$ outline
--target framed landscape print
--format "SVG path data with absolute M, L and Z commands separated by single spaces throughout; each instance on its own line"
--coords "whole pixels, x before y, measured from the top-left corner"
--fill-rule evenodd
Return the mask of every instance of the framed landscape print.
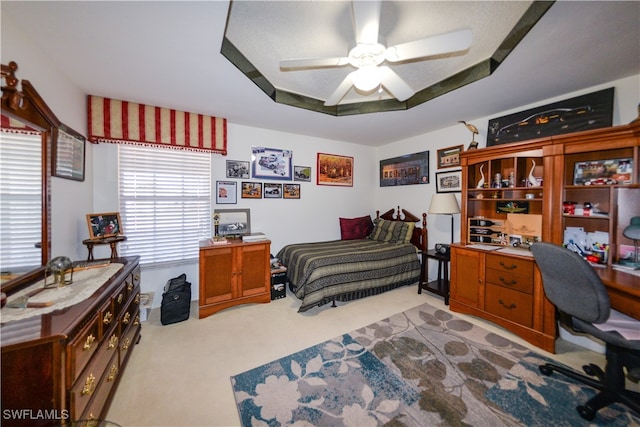
M 461 165 L 460 154 L 463 150 L 463 145 L 455 146 L 437 150 L 438 169 L 445 168 L 453 167 L 457 167 Z
M 446 172 L 440 172 L 436 173 L 436 192 L 438 193 L 461 192 L 462 188 L 461 186 L 462 174 L 461 169 L 456 171 Z
M 420 184 L 429 184 L 429 151 L 416 153 L 383 160 L 380 161 L 380 187 Z
M 317 185 L 342 186 L 353 186 L 353 165 L 354 161 L 353 157 L 322 153 L 317 153 Z
M 258 199 L 262 198 L 262 182 L 242 182 L 241 197 L 249 199 Z
M 284 194 L 283 192 L 284 199 L 300 199 L 300 191 L 301 185 L 299 184 L 284 184 Z
M 279 180 L 292 180 L 292 152 L 289 150 L 284 150 L 260 147 L 252 147 L 252 178 Z

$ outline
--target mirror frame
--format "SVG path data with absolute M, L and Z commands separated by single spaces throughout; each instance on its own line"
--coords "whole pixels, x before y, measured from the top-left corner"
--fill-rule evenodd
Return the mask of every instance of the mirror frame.
M 1 64 L 2 88 L 2 95 L 1 102 L 2 114 L 24 122 L 26 124 L 42 132 L 42 146 L 41 150 L 42 166 L 42 196 L 41 249 L 41 265 L 43 266 L 49 261 L 51 252 L 51 212 L 50 214 L 52 155 L 52 139 L 56 129 L 61 123 L 30 82 L 26 80 L 20 81 L 15 75 L 19 65 L 12 61 L 7 65 Z M 14 282 L 10 280 L 7 284 Z

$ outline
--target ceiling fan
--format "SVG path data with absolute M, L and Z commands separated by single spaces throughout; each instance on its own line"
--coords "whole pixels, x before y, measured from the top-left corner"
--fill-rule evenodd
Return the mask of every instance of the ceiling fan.
M 402 62 L 467 50 L 471 44 L 472 36 L 471 30 L 465 29 L 387 47 L 379 43 L 378 37 L 381 6 L 382 1 L 352 1 L 353 22 L 356 46 L 350 50 L 347 57 L 325 58 L 289 59 L 280 61 L 280 67 L 284 72 L 299 69 L 338 67 L 350 65 L 357 69 L 348 75 L 324 103 L 325 106 L 337 105 L 353 86 L 360 92 L 367 93 L 383 88 L 392 96 L 401 101 L 408 99 L 416 92 L 388 66 L 382 65 L 385 61 L 391 63 Z

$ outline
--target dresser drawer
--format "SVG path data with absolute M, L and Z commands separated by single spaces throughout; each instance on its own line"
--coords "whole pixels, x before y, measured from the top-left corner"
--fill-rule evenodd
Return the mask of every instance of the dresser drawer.
M 533 300 L 532 295 L 489 283 L 486 285 L 485 300 L 485 310 L 490 313 L 527 327 L 532 327 L 533 311 Z
M 72 415 L 73 416 L 83 413 L 94 395 L 101 380 L 107 370 L 107 367 L 111 360 L 118 362 L 118 351 L 120 340 L 118 328 L 114 328 L 108 336 L 105 336 L 99 348 L 89 363 L 87 367 L 78 377 L 70 391 L 70 404 Z
M 531 294 L 533 293 L 533 275 L 527 275 L 517 274 L 511 271 L 491 269 L 486 269 L 486 279 L 487 283 L 491 283 L 496 285 L 503 286 L 509 289 L 517 290 Z
M 68 346 L 68 353 L 70 356 L 70 368 L 67 379 L 69 385 L 74 383 L 78 376 L 96 352 L 101 342 L 99 332 L 98 316 L 95 316 L 83 330 L 72 340 Z
M 117 292 L 113 296 L 113 317 L 118 318 L 122 312 L 129 298 L 130 294 L 127 289 L 127 285 L 124 283 L 118 288 Z
M 509 257 L 493 254 L 489 254 L 486 258 L 486 269 L 494 269 L 500 271 L 508 271 L 515 274 L 526 275 L 533 275 L 533 261 L 531 261 L 513 257 Z
M 118 357 L 115 355 L 109 362 L 105 373 L 93 394 L 93 398 L 85 408 L 81 416 L 76 419 L 83 422 L 74 425 L 93 427 L 102 424 L 96 421 L 98 421 L 105 415 L 100 413 L 105 410 L 105 405 L 114 386 L 120 374 L 120 367 L 118 361 Z

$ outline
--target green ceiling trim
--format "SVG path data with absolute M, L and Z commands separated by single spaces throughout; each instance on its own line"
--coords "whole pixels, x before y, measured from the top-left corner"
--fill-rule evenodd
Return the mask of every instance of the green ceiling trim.
M 252 81 L 268 96 L 277 103 L 335 116 L 344 116 L 393 111 L 406 110 L 414 107 L 491 75 L 515 48 L 556 1 L 534 1 L 491 57 L 476 64 L 456 74 L 417 92 L 411 97 L 403 102 L 393 99 L 357 103 L 341 104 L 334 106 L 324 106 L 325 101 L 275 88 L 268 80 L 233 44 L 226 36 L 226 28 L 221 47 L 221 54 L 224 56 Z M 227 18 L 228 23 L 233 1 L 231 2 Z

